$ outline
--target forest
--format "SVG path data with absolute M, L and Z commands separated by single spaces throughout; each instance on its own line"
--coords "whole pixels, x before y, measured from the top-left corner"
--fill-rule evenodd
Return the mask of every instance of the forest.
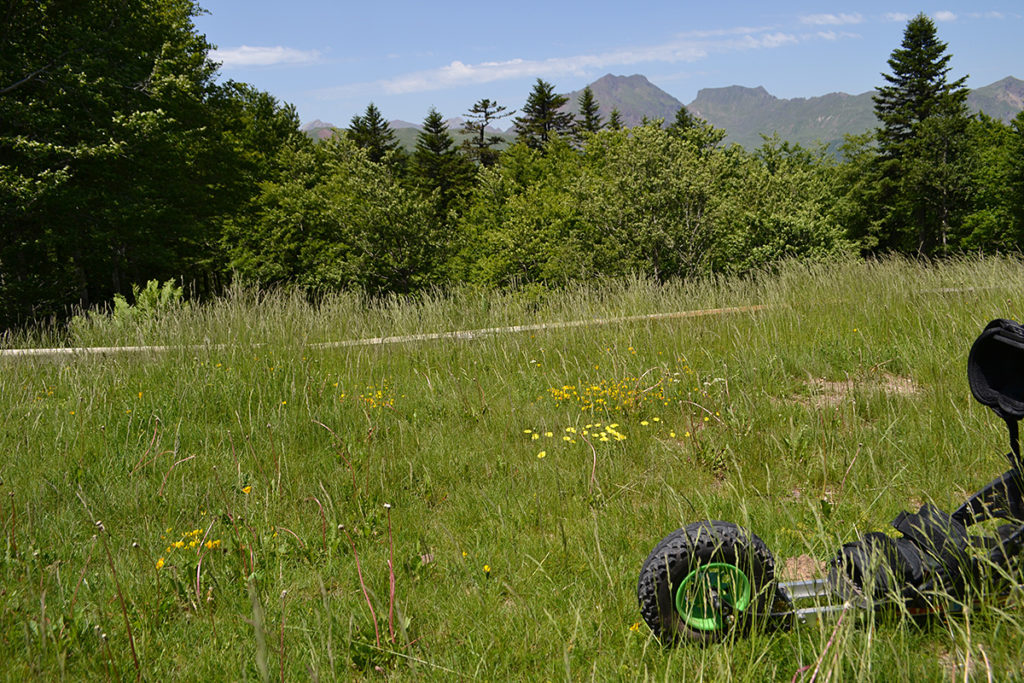
M 577 281 L 640 275 L 661 281 L 757 272 L 786 260 L 868 258 L 893 253 L 933 260 L 966 253 L 1018 252 L 1024 242 L 1024 112 L 1010 123 L 967 112 L 965 78 L 951 79 L 950 51 L 924 13 L 909 21 L 875 95 L 876 130 L 848 138 L 838 154 L 794 145 L 771 135 L 753 153 L 723 142 L 724 133 L 681 109 L 673 121 L 652 120 L 628 129 L 613 111 L 605 121 L 589 89 L 580 98 L 578 115 L 567 114 L 554 85 L 538 78 L 526 102 L 517 107 L 482 98 L 468 107 L 464 128 L 452 132 L 438 111 L 427 112 L 414 151 L 401 150 L 383 115 L 371 102 L 338 136 L 316 143 L 300 132 L 295 108 L 245 83 L 219 80 L 210 45 L 193 25 L 200 8 L 191 0 L 134 0 L 70 3 L 53 0 L 14 1 L 0 35 L 0 330 L 63 322 L 84 311 L 104 311 L 148 282 L 174 282 L 191 300 L 210 300 L 235 282 L 263 289 L 299 288 L 310 295 L 348 289 L 374 297 L 456 287 L 549 289 Z M 506 117 L 515 123 L 516 142 L 506 147 L 490 134 L 492 124 Z

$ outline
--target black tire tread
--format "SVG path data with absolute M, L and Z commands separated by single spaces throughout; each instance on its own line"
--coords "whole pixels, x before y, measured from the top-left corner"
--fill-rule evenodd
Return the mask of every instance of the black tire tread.
M 637 591 L 642 618 L 660 640 L 671 642 L 679 638 L 704 642 L 717 640 L 725 634 L 718 632 L 698 632 L 687 628 L 675 613 L 672 596 L 676 585 L 691 571 L 699 565 L 719 560 L 753 562 L 753 566 L 747 568 L 756 596 L 756 604 L 767 605 L 774 590 L 774 558 L 764 542 L 754 534 L 736 524 L 719 520 L 702 520 L 678 529 L 662 539 L 651 552 L 641 568 Z M 749 618 L 738 625 L 742 628 L 749 626 Z M 668 577 L 665 569 L 667 563 Z

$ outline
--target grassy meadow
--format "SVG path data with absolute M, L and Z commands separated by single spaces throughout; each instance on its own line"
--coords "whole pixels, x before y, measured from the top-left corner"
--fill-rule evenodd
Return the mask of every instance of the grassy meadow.
M 965 615 L 921 624 L 849 618 L 710 646 L 663 647 L 640 620 L 635 596 L 639 567 L 660 538 L 688 522 L 706 518 L 736 521 L 758 534 L 775 554 L 780 578 L 813 576 L 842 544 L 929 500 L 948 511 L 1006 468 L 1007 439 L 1003 422 L 971 399 L 965 369 L 968 347 L 989 319 L 1024 316 L 1024 268 L 1018 259 L 967 259 L 935 265 L 898 261 L 787 267 L 764 277 L 684 284 L 604 283 L 548 294 L 458 293 L 366 305 L 358 296 L 329 297 L 314 306 L 297 296 L 237 291 L 220 301 L 123 326 L 97 317 L 69 332 L 40 332 L 5 339 L 6 347 L 170 345 L 170 350 L 66 356 L 0 357 L 0 679 L 289 680 L 832 680 L 1008 680 L 1024 676 L 1022 596 L 982 601 Z M 324 347 L 326 342 L 719 308 L 741 311 L 376 344 Z

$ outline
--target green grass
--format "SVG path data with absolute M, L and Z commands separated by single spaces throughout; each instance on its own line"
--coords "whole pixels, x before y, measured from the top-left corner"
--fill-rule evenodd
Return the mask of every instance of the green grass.
M 925 680 L 1019 676 L 1024 623 L 1016 594 L 1006 606 L 987 599 L 965 616 L 918 625 L 849 618 L 709 647 L 662 647 L 639 621 L 635 592 L 639 566 L 661 537 L 690 521 L 709 517 L 742 523 L 766 540 L 780 566 L 801 554 L 826 563 L 841 544 L 928 500 L 948 510 L 1005 469 L 1006 434 L 1002 422 L 971 399 L 964 368 L 969 345 L 990 318 L 1020 318 L 1024 273 L 1019 260 L 971 259 L 930 266 L 902 261 L 785 267 L 778 275 L 661 287 L 647 282 L 609 283 L 543 296 L 461 293 L 368 305 L 356 296 L 330 298 L 313 307 L 299 297 L 238 291 L 221 300 L 121 329 L 97 319 L 69 334 L 50 330 L 7 339 L 9 346 L 168 344 L 177 350 L 73 357 L 0 358 L 0 635 L 2 679 L 133 678 L 137 665 L 144 679 L 529 679 L 790 680 L 800 668 L 821 662 L 817 680 Z M 326 341 L 752 305 L 767 308 L 739 313 L 336 349 L 311 347 Z M 392 551 L 395 600 L 389 600 Z

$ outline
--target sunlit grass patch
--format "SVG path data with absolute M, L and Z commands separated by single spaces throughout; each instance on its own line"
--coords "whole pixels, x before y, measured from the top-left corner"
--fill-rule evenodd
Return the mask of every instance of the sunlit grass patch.
M 413 301 L 363 302 L 238 293 L 211 306 L 192 308 L 147 329 L 85 327 L 77 333 L 100 346 L 131 342 L 198 344 L 187 351 L 121 357 L 3 360 L 0 388 L 0 620 L 8 677 L 122 678 L 134 675 L 132 640 L 145 679 L 279 678 L 332 680 L 528 679 L 790 680 L 828 648 L 817 679 L 862 680 L 963 677 L 969 653 L 975 677 L 986 675 L 985 655 L 997 681 L 1017 676 L 1024 635 L 1016 609 L 993 598 L 964 618 L 922 625 L 849 622 L 750 637 L 707 649 L 659 646 L 639 619 L 635 591 L 640 564 L 661 537 L 694 519 L 726 519 L 753 529 L 794 577 L 813 574 L 843 542 L 885 527 L 898 511 L 928 501 L 948 510 L 1005 468 L 1005 430 L 971 399 L 962 368 L 971 339 L 991 317 L 1020 317 L 1024 272 L 1016 260 L 978 259 L 930 266 L 904 262 L 795 266 L 752 278 L 695 283 L 609 283 L 525 302 L 508 295 L 461 292 Z M 753 304 L 767 307 L 746 313 L 395 344 L 333 349 L 308 348 L 306 342 L 496 327 L 536 320 L 575 320 Z

